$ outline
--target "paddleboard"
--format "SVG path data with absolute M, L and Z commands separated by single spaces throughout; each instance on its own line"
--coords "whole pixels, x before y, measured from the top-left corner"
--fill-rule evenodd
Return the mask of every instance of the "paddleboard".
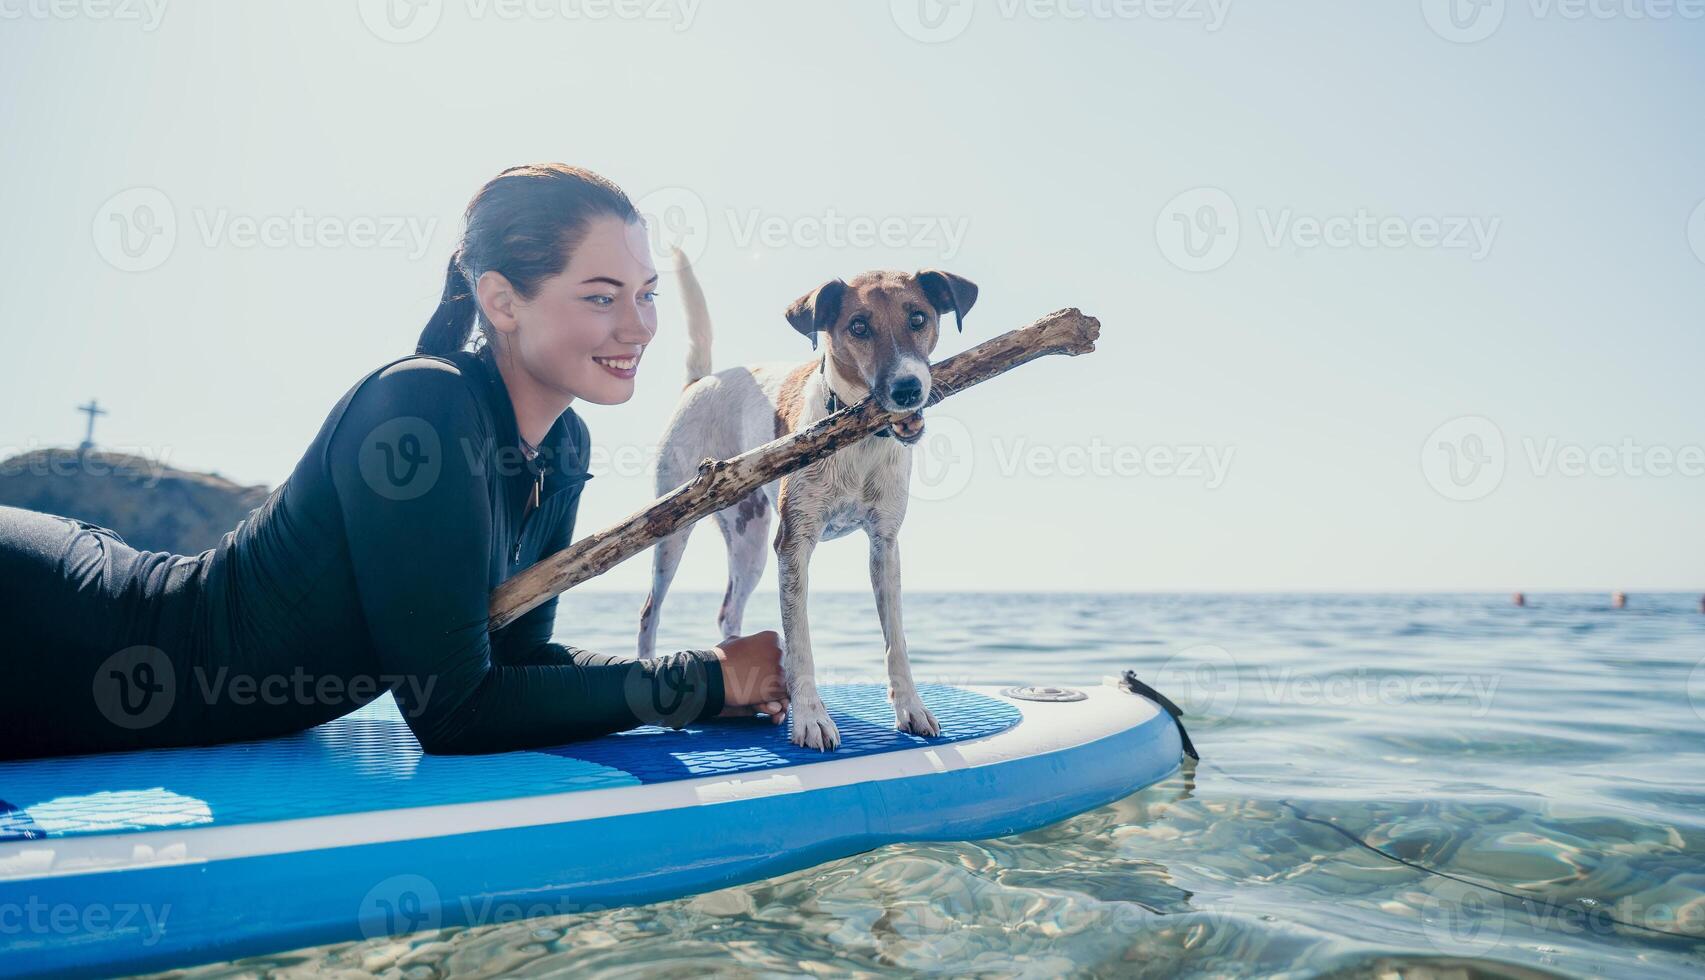
M 986 839 L 1035 829 L 1116 800 L 1169 775 L 1181 762 L 1180 728 L 1148 698 L 1108 678 L 1081 688 L 920 685 L 920 694 L 944 730 L 934 739 L 896 732 L 883 684 L 825 684 L 820 693 L 843 738 L 835 753 L 799 747 L 766 719 L 727 719 L 675 729 L 652 726 L 554 748 L 479 756 L 423 754 L 389 695 L 332 722 L 288 738 L 215 746 L 0 763 L 0 975 L 112 974 L 172 968 L 342 941 L 659 901 L 778 875 L 894 842 Z

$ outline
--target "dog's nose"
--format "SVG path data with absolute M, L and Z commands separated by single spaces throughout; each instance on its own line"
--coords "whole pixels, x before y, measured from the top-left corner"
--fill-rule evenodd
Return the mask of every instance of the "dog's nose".
M 901 408 L 909 408 L 918 404 L 922 398 L 922 384 L 916 377 L 906 377 L 894 383 L 890 389 L 890 396 L 894 404 Z

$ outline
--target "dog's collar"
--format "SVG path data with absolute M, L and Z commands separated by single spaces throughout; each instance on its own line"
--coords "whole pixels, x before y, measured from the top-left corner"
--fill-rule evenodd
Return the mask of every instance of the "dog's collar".
M 828 392 L 825 402 L 825 409 L 831 413 L 838 411 L 844 406 L 828 383 L 826 372 L 826 357 L 819 360 L 819 373 L 824 376 L 825 387 Z M 879 437 L 891 437 L 890 426 L 885 426 L 874 434 Z

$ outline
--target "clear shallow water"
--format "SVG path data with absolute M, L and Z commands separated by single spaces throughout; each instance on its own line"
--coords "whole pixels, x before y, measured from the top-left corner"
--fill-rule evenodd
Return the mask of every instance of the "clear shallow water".
M 1185 707 L 1204 762 L 1116 803 L 1026 835 L 966 843 L 892 846 L 773 879 L 672 902 L 330 946 L 187 971 L 194 976 L 363 974 L 406 976 L 800 974 L 1383 976 L 1697 976 L 1705 972 L 1705 629 L 1696 596 L 1634 596 L 1629 610 L 1612 611 L 1607 597 L 1535 595 L 1524 609 L 1499 596 L 908 595 L 905 616 L 917 678 L 954 683 L 1096 683 L 1129 667 Z M 868 594 L 814 594 L 812 620 L 823 679 L 880 680 L 882 639 Z M 563 598 L 559 638 L 614 653 L 630 651 L 640 596 L 584 593 Z M 661 650 L 706 645 L 719 595 L 674 594 L 666 605 Z M 772 595 L 758 594 L 745 629 L 776 628 Z M 1506 895 L 1413 869 L 1396 858 L 1499 889 Z

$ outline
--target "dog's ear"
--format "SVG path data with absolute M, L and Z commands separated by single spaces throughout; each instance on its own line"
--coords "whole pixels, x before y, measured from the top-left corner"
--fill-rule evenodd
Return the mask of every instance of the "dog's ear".
M 964 319 L 976 301 L 979 288 L 971 281 L 955 274 L 935 269 L 926 269 L 917 273 L 915 279 L 939 315 L 944 315 L 951 310 L 955 315 L 957 328 L 962 332 Z
M 823 284 L 791 304 L 785 314 L 789 323 L 802 334 L 811 339 L 814 351 L 817 346 L 817 334 L 832 324 L 838 316 L 847 287 L 844 281 L 838 278 Z

